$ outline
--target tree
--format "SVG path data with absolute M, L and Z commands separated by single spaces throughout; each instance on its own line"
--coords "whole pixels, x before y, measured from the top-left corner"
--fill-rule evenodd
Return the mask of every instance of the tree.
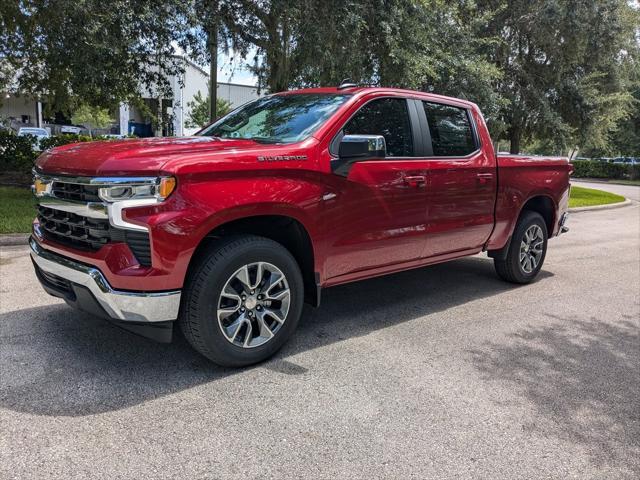
M 488 43 L 481 51 L 502 73 L 502 79 L 496 83 L 496 90 L 506 101 L 499 114 L 506 129 L 497 137 L 509 140 L 511 153 L 518 153 L 524 142 L 540 139 L 553 139 L 548 144 L 558 149 L 590 143 L 601 145 L 609 139 L 607 133 L 617 121 L 626 116 L 631 106 L 631 96 L 625 87 L 624 66 L 636 43 L 634 28 L 637 23 L 637 17 L 626 0 L 608 0 L 596 2 L 576 0 L 477 0 L 477 9 L 483 13 L 491 12 L 485 24 L 479 24 L 474 33 L 477 38 L 500 39 L 497 43 Z
M 0 15 L 0 57 L 15 73 L 16 88 L 22 93 L 40 97 L 55 109 L 67 112 L 80 104 L 110 106 L 140 95 L 143 88 L 161 95 L 167 96 L 170 89 L 168 77 L 183 70 L 180 62 L 174 56 L 176 42 L 181 42 L 189 35 L 190 2 L 158 2 L 151 0 L 126 1 L 74 0 L 16 0 L 3 3 Z
M 217 99 L 217 84 L 218 56 L 220 52 L 228 53 L 232 48 L 241 54 L 246 54 L 249 46 L 238 36 L 239 26 L 238 28 L 239 19 L 245 15 L 243 0 L 193 0 L 189 2 L 184 2 L 188 12 L 186 16 L 188 27 L 180 39 L 179 44 L 191 58 L 202 64 L 209 64 L 209 68 L 208 117 L 211 122 L 221 114 L 217 110 L 219 103 Z
M 77 125 L 82 125 L 89 130 L 89 135 L 92 136 L 92 130 L 105 128 L 111 125 L 113 121 L 107 109 L 85 105 L 81 105 L 74 113 L 72 116 L 72 122 Z
M 474 27 L 487 19 L 473 8 L 474 3 L 466 0 L 456 2 L 399 0 L 273 0 L 238 2 L 242 12 L 230 28 L 237 28 L 237 35 L 246 44 L 255 45 L 257 53 L 250 65 L 261 86 L 273 92 L 295 87 L 338 85 L 342 79 L 347 78 L 357 83 L 412 88 L 465 97 L 480 103 L 495 121 L 499 107 L 504 103 L 493 87 L 502 72 L 479 50 L 493 39 L 474 37 Z M 311 17 L 322 21 L 309 21 Z
M 187 107 L 189 108 L 189 112 L 185 126 L 189 128 L 200 128 L 211 122 L 209 115 L 210 104 L 209 97 L 204 98 L 199 90 L 191 101 L 187 102 Z M 216 111 L 218 116 L 226 115 L 231 109 L 231 104 L 225 100 L 218 97 L 216 101 Z

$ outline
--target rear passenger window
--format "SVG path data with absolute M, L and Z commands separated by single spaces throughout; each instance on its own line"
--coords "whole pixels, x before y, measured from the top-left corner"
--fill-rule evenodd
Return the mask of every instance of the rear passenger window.
M 385 99 L 374 100 L 363 106 L 345 126 L 343 130 L 345 135 L 354 134 L 381 135 L 385 137 L 387 155 L 391 157 L 404 157 L 413 156 L 413 144 L 409 114 L 406 100 L 397 98 L 383 98 Z
M 469 117 L 465 109 L 446 105 L 427 102 L 422 102 L 428 121 L 434 156 L 464 156 L 469 154 L 476 150 L 476 145 Z

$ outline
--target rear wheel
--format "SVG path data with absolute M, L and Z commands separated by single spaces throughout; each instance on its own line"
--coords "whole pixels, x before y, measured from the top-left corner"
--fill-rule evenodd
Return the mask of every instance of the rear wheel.
M 196 269 L 192 272 L 185 288 L 180 324 L 186 338 L 195 349 L 215 363 L 225 366 L 239 367 L 259 362 L 273 355 L 286 341 L 295 329 L 301 314 L 303 302 L 303 285 L 301 272 L 295 259 L 282 245 L 269 239 L 255 236 L 245 235 L 220 240 L 209 247 Z
M 506 254 L 505 258 L 495 258 L 494 263 L 496 271 L 500 277 L 509 282 L 523 284 L 531 282 L 538 274 L 543 264 L 546 254 L 548 236 L 546 224 L 543 218 L 539 213 L 531 211 L 524 211 L 519 219 Z

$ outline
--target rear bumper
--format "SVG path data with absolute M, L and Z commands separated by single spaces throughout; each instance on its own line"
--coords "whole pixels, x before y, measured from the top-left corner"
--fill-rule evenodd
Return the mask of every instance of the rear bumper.
M 558 232 L 558 236 L 569 231 L 569 229 L 566 225 L 569 216 L 569 212 L 564 212 L 561 216 L 560 218 Z
M 175 320 L 178 316 L 181 294 L 180 290 L 161 292 L 123 291 L 113 289 L 104 276 L 97 268 L 84 264 L 45 249 L 32 237 L 30 241 L 31 255 L 39 279 L 46 291 L 52 295 L 65 299 L 68 303 L 83 310 L 103 316 L 122 324 L 148 324 Z

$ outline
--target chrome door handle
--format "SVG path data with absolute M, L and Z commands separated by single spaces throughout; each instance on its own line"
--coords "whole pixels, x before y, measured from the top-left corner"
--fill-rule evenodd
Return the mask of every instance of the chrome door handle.
M 413 176 L 408 176 L 404 177 L 404 181 L 408 186 L 416 188 L 424 187 L 426 183 L 426 177 L 423 175 L 417 175 Z

